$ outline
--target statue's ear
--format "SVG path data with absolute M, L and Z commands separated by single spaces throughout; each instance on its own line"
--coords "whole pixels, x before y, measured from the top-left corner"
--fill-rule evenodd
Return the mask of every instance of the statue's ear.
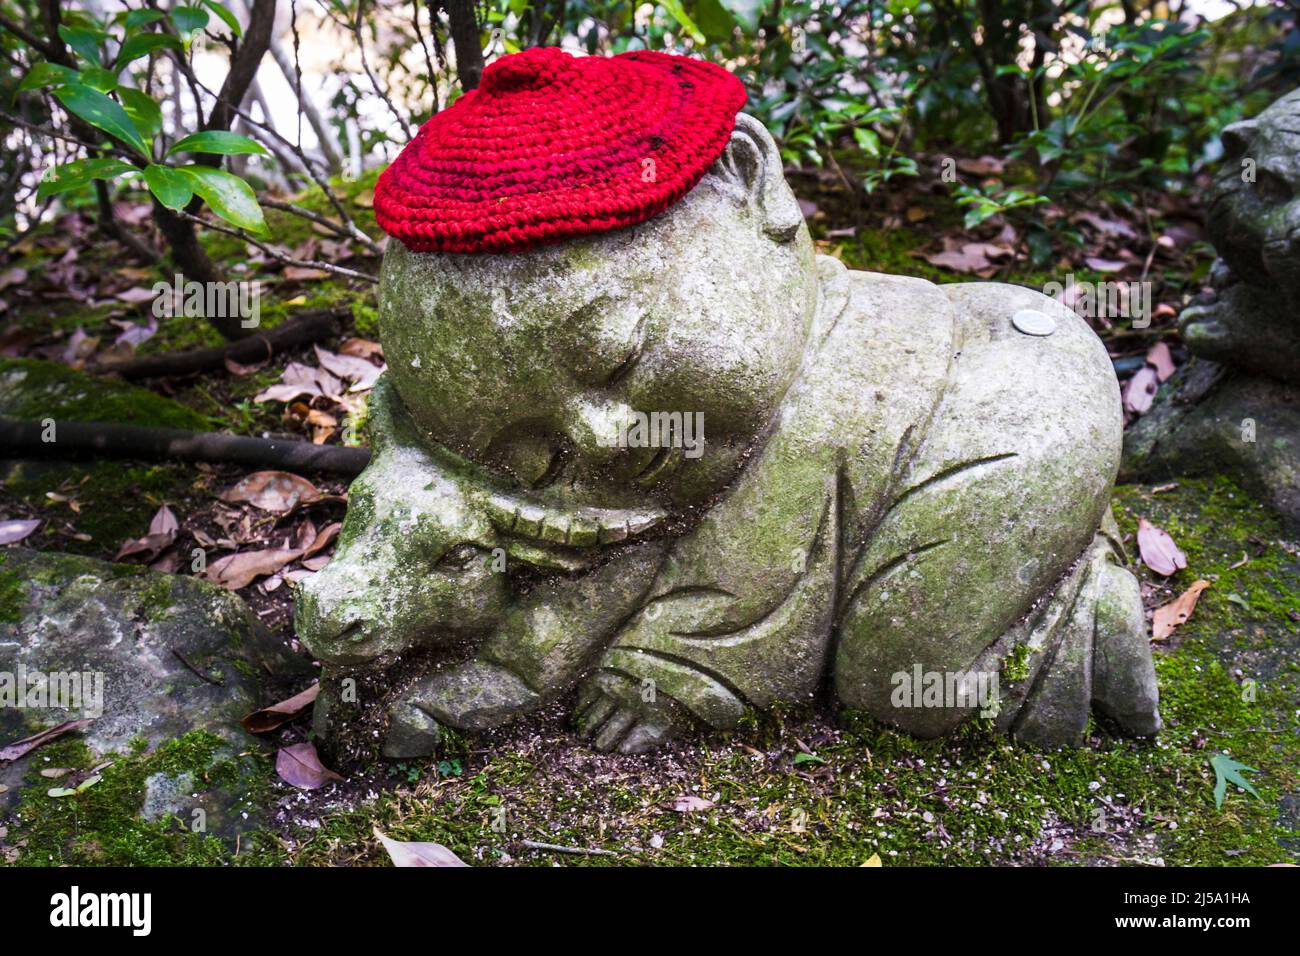
M 1221 133 L 1221 139 L 1226 159 L 1237 159 L 1244 155 L 1250 147 L 1258 130 L 1257 120 L 1251 119 L 1232 124 L 1224 128 Z
M 713 174 L 740 188 L 762 217 L 764 233 L 780 242 L 787 242 L 794 238 L 803 220 L 798 203 L 785 180 L 779 151 L 771 135 L 761 122 L 741 112 L 737 117 L 736 125 L 727 148 L 712 169 Z

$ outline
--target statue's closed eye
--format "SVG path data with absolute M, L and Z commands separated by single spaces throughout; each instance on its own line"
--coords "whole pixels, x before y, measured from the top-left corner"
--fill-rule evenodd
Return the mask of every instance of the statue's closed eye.
M 469 543 L 462 543 L 454 546 L 444 553 L 435 565 L 436 570 L 446 572 L 465 571 L 481 552 L 477 546 Z

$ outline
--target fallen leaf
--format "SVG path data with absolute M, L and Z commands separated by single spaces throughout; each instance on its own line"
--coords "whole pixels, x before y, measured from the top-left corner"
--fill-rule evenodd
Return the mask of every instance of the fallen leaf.
M 671 805 L 671 809 L 676 812 L 682 813 L 702 811 L 710 809 L 715 805 L 713 801 L 693 795 L 685 795 L 676 798 Z
M 1148 351 L 1146 355 L 1146 362 L 1155 368 L 1159 383 L 1164 383 L 1176 370 L 1169 347 L 1165 342 L 1161 341 L 1154 344 Z
M 375 381 L 384 370 L 383 366 L 377 366 L 367 360 L 353 356 L 333 353 L 314 345 L 315 352 L 321 367 L 339 377 L 352 383 L 352 390 L 364 390 L 372 387 Z
M 1250 793 L 1258 799 L 1263 799 L 1250 782 L 1240 772 L 1245 771 L 1259 773 L 1257 769 L 1237 762 L 1228 755 L 1220 753 L 1213 756 L 1209 762 L 1216 775 L 1214 795 L 1217 808 L 1221 808 L 1228 784 L 1231 783 Z
M 1168 576 L 1187 566 L 1186 557 L 1168 533 L 1162 529 L 1153 525 L 1144 518 L 1140 518 L 1137 536 L 1139 550 L 1143 563 L 1157 574 Z
M 241 552 L 220 558 L 209 565 L 204 575 L 207 580 L 230 590 L 239 590 L 261 577 L 274 574 L 286 565 L 302 556 L 302 549 L 272 548 L 260 550 Z
M 0 522 L 0 545 L 12 544 L 22 540 L 29 536 L 41 523 L 41 519 L 11 519 Z
M 332 415 L 318 409 L 310 409 L 306 417 L 308 424 L 312 426 L 312 444 L 324 444 L 333 434 L 338 425 L 337 419 Z
M 246 376 L 254 373 L 266 367 L 269 363 L 269 358 L 250 364 L 243 364 L 236 362 L 228 356 L 223 359 L 224 366 L 229 373 L 238 377 Z
M 382 344 L 374 341 L 360 338 L 350 338 L 343 343 L 339 350 L 340 354 L 366 359 L 377 357 L 382 361 L 384 356 Z
M 883 865 L 880 857 L 878 853 L 875 853 L 864 862 L 861 866 L 864 867 L 882 867 Z
M 306 547 L 303 554 L 304 558 L 310 558 L 320 552 L 336 539 L 342 526 L 342 522 L 335 522 L 320 530 Z
M 10 286 L 20 284 L 26 281 L 28 274 L 27 270 L 17 267 L 11 267 L 0 274 L 0 291 L 2 291 Z
M 115 298 L 121 301 L 131 304 L 139 304 L 151 301 L 155 299 L 157 295 L 151 287 L 145 287 L 141 286 L 128 289 L 116 294 Z
M 274 730 L 304 713 L 315 700 L 319 693 L 320 687 L 318 681 L 298 694 L 286 700 L 255 711 L 242 718 L 241 725 L 251 733 L 265 733 Z
M 303 504 L 308 504 L 326 497 L 310 481 L 293 474 L 281 471 L 261 471 L 249 475 L 219 496 L 221 500 L 230 503 L 247 503 L 262 510 L 278 514 L 284 514 Z
M 141 554 L 145 555 L 145 562 L 151 561 L 175 542 L 179 528 L 177 518 L 165 504 L 158 509 L 151 521 L 148 533 L 141 538 L 130 539 L 122 544 L 113 560 L 118 561 L 127 556 Z
M 957 168 L 962 172 L 972 176 L 981 177 L 996 176 L 1001 174 L 1005 167 L 1005 161 L 997 157 L 989 155 L 985 155 L 977 158 L 961 158 L 956 161 Z
M 114 345 L 128 345 L 133 349 L 137 348 L 156 334 L 158 327 L 157 319 L 151 318 L 147 323 L 117 322 L 112 323 L 123 330 L 114 341 Z
M 272 385 L 255 395 L 253 401 L 260 403 L 270 401 L 290 402 L 304 395 L 315 397 L 322 394 L 315 385 L 281 383 Z
M 312 267 L 296 266 L 288 266 L 283 269 L 282 274 L 286 279 L 293 281 L 303 281 L 327 278 L 330 274 L 325 270 Z
M 1199 579 L 1173 601 L 1156 609 L 1153 616 L 1153 640 L 1158 641 L 1167 639 L 1177 627 L 1189 619 L 1196 605 L 1200 595 L 1210 584 L 1207 580 Z
M 443 845 L 431 842 L 407 842 L 394 840 L 386 836 L 377 826 L 372 831 L 388 853 L 395 867 L 464 867 L 469 866 Z
M 276 771 L 280 778 L 291 785 L 303 789 L 316 789 L 323 786 L 330 781 L 344 781 L 343 777 L 322 765 L 314 745 L 310 742 L 303 742 L 278 750 L 276 758 Z
M 1123 403 L 1126 410 L 1135 415 L 1141 415 L 1150 410 L 1159 387 L 1159 379 L 1156 370 L 1148 366 L 1144 366 L 1129 379 L 1123 390 Z
M 93 719 L 80 719 L 65 722 L 17 741 L 0 749 L 0 765 L 14 761 L 46 743 L 66 733 L 82 729 L 91 723 Z
M 1115 273 L 1123 270 L 1129 264 L 1121 260 L 1113 260 L 1095 257 L 1085 257 L 1085 264 L 1092 270 L 1102 273 Z

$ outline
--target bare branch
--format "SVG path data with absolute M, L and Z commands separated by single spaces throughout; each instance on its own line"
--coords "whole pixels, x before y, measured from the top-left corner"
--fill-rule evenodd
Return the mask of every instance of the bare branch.
M 377 276 L 318 260 L 307 260 L 297 259 L 251 236 L 247 232 L 218 224 L 187 212 L 179 212 L 179 217 L 204 227 L 240 239 L 261 250 L 273 258 L 287 265 L 317 269 L 348 278 L 377 284 L 379 280 Z

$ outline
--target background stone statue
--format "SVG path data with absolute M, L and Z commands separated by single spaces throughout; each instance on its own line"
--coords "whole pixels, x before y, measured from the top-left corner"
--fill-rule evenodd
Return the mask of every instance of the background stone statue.
M 1222 132 L 1225 154 L 1216 176 L 1208 219 L 1209 232 L 1220 257 L 1212 272 L 1213 294 L 1181 313 L 1180 327 L 1193 361 L 1170 380 L 1150 412 L 1131 427 L 1126 438 L 1124 478 L 1132 480 L 1218 472 L 1238 473 L 1246 485 L 1274 506 L 1293 529 L 1300 529 L 1300 93 L 1299 89 L 1279 99 L 1257 117 L 1228 127 Z
M 1077 742 L 1094 710 L 1135 735 L 1158 730 L 1157 693 L 1137 582 L 1127 570 L 1107 505 L 1122 446 L 1119 391 L 1105 349 L 1083 321 L 1051 299 L 1021 287 L 981 283 L 939 286 L 914 278 L 853 272 L 814 251 L 771 135 L 742 113 L 721 155 L 682 200 L 642 223 L 513 254 L 422 253 L 390 241 L 381 278 L 380 323 L 389 369 L 372 397 L 373 463 L 354 484 L 336 559 L 302 586 L 297 602 L 297 633 L 326 666 L 316 729 L 337 742 L 359 725 L 383 734 L 391 757 L 430 753 L 442 727 L 486 729 L 576 691 L 577 726 L 603 750 L 647 751 L 691 726 L 733 728 L 749 710 L 825 698 L 925 738 L 945 734 L 980 711 L 1004 730 L 1046 745 Z M 644 412 L 702 414 L 704 447 L 696 456 L 683 443 L 635 448 L 628 424 Z M 349 703 L 340 682 L 350 676 L 383 695 L 388 721 L 364 723 L 377 702 Z M 994 700 L 978 692 L 992 677 Z

